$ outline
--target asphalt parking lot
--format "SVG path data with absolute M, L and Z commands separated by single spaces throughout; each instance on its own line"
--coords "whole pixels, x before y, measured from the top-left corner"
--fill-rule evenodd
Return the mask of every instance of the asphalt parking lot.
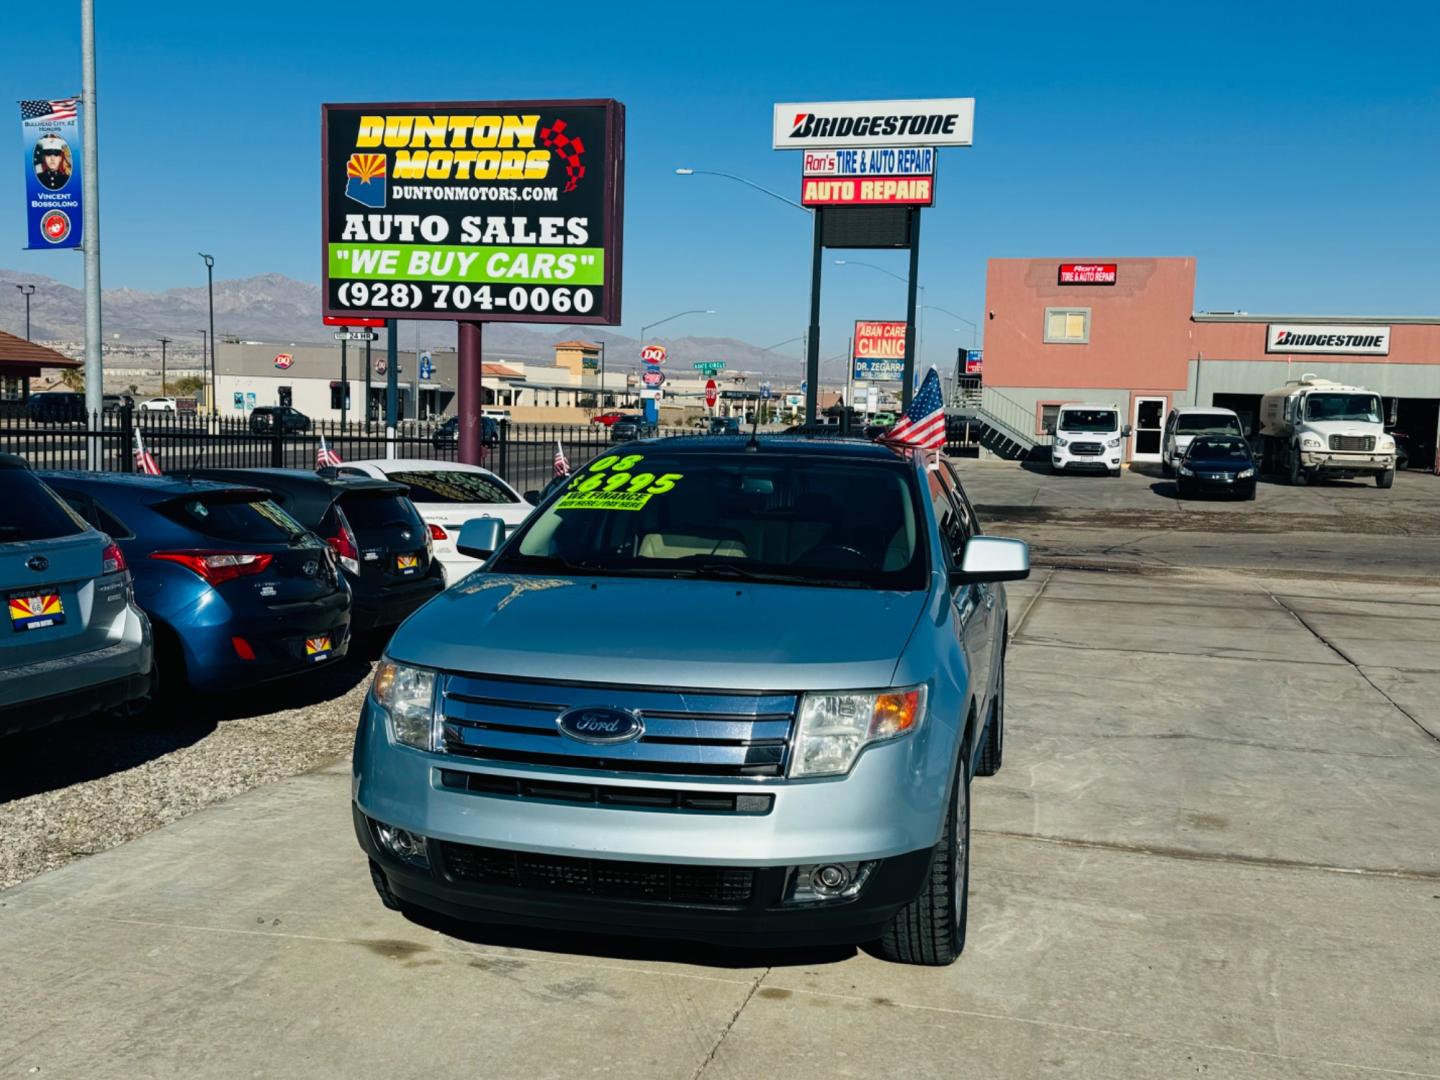
M 1031 539 L 1039 566 L 1030 581 L 1012 587 L 1006 765 L 997 778 L 975 781 L 971 919 L 966 954 L 949 969 L 899 968 L 853 948 L 774 954 L 411 921 L 378 905 L 350 827 L 347 760 L 260 787 L 0 893 L 0 945 L 6 988 L 0 1076 L 779 1077 L 783 1076 L 1320 1078 L 1440 1075 L 1440 559 L 1440 478 L 1403 474 L 1389 493 L 1358 484 L 1299 489 L 1263 485 L 1255 504 L 1176 504 L 1159 477 L 1053 478 L 1000 463 L 965 463 L 961 472 L 991 531 Z M 651 634 L 694 612 L 660 613 Z

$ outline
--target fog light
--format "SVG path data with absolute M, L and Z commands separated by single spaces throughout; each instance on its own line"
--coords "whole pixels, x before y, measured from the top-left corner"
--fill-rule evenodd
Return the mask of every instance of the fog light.
M 381 847 L 400 860 L 413 865 L 428 868 L 429 862 L 424 836 L 375 821 L 374 826 L 377 840 Z
M 804 904 L 848 901 L 859 894 L 877 863 L 873 861 L 805 865 L 792 868 L 785 893 L 785 904 Z

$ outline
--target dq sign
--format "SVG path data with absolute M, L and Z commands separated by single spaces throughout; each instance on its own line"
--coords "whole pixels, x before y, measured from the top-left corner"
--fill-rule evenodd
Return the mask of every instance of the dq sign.
M 643 347 L 640 354 L 642 361 L 648 364 L 654 364 L 659 365 L 665 363 L 667 352 L 664 346 L 660 345 L 651 345 Z
M 274 367 L 280 370 L 287 370 L 294 364 L 293 354 L 281 353 L 274 358 Z

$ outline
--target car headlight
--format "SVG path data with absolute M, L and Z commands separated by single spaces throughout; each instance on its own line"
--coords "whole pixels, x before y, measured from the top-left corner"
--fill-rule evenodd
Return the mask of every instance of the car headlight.
M 399 663 L 383 658 L 377 666 L 371 688 L 372 701 L 386 714 L 392 736 L 396 742 L 422 750 L 432 750 L 437 746 L 436 719 L 436 672 Z
M 1113 449 L 1119 448 L 1122 440 L 1118 437 L 1108 441 L 1106 444 L 1108 448 Z
M 1068 446 L 1068 441 L 1062 438 L 1056 437 L 1054 441 L 1054 445 L 1061 448 L 1064 448 Z
M 907 735 L 919 726 L 925 713 L 928 688 L 921 686 L 874 692 L 806 693 L 801 701 L 797 739 L 789 772 L 792 778 L 847 774 L 865 746 Z
M 1319 438 L 1307 435 L 1302 437 L 1301 442 L 1302 449 L 1323 449 L 1323 443 Z
M 1178 469 L 1178 474 L 1181 476 L 1193 476 L 1194 474 L 1192 470 L 1186 466 L 1182 465 Z
M 1255 471 L 1252 467 L 1238 471 L 1237 478 L 1241 480 L 1251 478 L 1255 476 Z

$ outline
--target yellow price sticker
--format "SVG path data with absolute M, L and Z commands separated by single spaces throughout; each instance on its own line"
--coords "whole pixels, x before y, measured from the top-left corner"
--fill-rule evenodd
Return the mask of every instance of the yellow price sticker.
M 568 492 L 556 503 L 556 509 L 638 510 L 645 506 L 651 497 L 671 492 L 684 475 L 677 473 L 654 474 L 648 471 L 636 471 L 643 463 L 643 455 L 635 454 L 621 456 L 612 454 L 598 458 L 572 480 Z

